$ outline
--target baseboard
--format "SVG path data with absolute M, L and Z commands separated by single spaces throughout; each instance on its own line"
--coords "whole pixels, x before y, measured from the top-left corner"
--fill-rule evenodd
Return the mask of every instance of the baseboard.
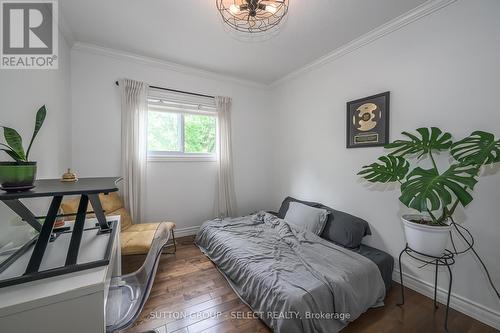
M 200 227 L 199 225 L 197 226 L 188 227 L 182 228 L 178 228 L 174 229 L 175 235 L 175 237 L 182 237 L 187 236 L 196 235 Z
M 492 327 L 500 330 L 500 313 L 494 310 L 451 292 L 450 307 Z M 403 278 L 404 286 L 432 299 L 434 296 L 434 285 L 428 282 L 403 272 Z M 447 290 L 443 289 L 438 286 L 437 293 L 437 300 L 441 303 L 446 304 Z M 396 268 L 393 273 L 393 281 L 400 283 L 400 272 Z

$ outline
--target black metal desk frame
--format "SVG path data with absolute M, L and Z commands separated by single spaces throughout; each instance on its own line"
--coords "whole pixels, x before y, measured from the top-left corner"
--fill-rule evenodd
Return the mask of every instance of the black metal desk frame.
M 109 263 L 112 241 L 111 236 L 106 250 L 105 259 L 81 264 L 77 264 L 77 260 L 81 241 L 83 235 L 86 216 L 89 213 L 94 213 L 98 222 L 99 233 L 111 233 L 113 237 L 117 228 L 107 222 L 99 197 L 100 193 L 109 194 L 107 193 L 118 191 L 116 184 L 119 178 L 84 178 L 75 183 L 64 183 L 57 179 L 49 180 L 40 180 L 35 183 L 36 187 L 34 191 L 0 193 L 0 200 L 12 210 L 39 233 L 38 237 L 34 237 L 31 241 L 14 253 L 0 265 L 0 273 L 6 269 L 35 243 L 33 251 L 24 274 L 21 276 L 0 281 L 0 288 L 54 276 L 106 265 Z M 80 195 L 80 200 L 64 266 L 43 271 L 39 270 L 46 248 L 53 235 L 53 228 L 64 195 Z M 19 200 L 37 197 L 53 197 L 43 224 L 39 222 L 37 217 Z M 94 212 L 86 212 L 89 201 L 93 208 Z
M 438 270 L 440 266 L 446 266 L 448 270 L 449 274 L 449 282 L 446 306 L 445 315 L 445 321 L 444 325 L 445 331 L 448 331 L 448 322 L 449 306 L 453 279 L 452 272 L 450 267 L 455 263 L 454 255 L 450 250 L 445 250 L 445 252 L 442 256 L 438 257 L 427 255 L 416 251 L 412 249 L 406 243 L 406 246 L 399 255 L 399 264 L 401 288 L 401 302 L 397 305 L 404 305 L 404 291 L 402 262 L 402 255 L 406 253 L 410 257 L 427 265 L 431 264 L 435 266 L 434 295 L 434 306 L 436 310 L 438 308 L 437 297 Z

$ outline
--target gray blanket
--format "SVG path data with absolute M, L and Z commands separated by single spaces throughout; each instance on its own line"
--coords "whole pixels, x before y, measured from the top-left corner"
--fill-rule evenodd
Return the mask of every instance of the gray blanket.
M 312 233 L 299 230 L 271 214 L 261 212 L 254 215 L 240 218 L 208 221 L 203 224 L 196 238 L 196 243 L 226 277 L 239 296 L 245 301 L 274 332 L 292 333 L 297 332 L 337 332 L 371 307 L 383 305 L 385 294 L 385 286 L 379 270 L 372 261 L 356 253 L 329 242 Z M 234 314 L 234 316 L 241 316 L 246 314 Z

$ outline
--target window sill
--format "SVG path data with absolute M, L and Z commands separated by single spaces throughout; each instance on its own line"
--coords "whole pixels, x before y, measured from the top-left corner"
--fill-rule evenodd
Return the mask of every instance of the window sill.
M 205 155 L 200 156 L 192 155 L 151 155 L 147 157 L 147 161 L 150 162 L 216 162 L 217 160 L 215 156 Z

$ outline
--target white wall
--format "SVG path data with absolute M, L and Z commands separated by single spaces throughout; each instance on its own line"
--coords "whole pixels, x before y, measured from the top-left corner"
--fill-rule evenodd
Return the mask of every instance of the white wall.
M 415 129 L 422 126 L 437 126 L 451 132 L 455 138 L 462 138 L 477 129 L 494 132 L 500 137 L 500 114 L 496 98 L 500 91 L 500 19 L 500 0 L 461 0 L 347 55 L 281 84 L 273 92 L 273 108 L 275 112 L 274 181 L 273 204 L 276 209 L 284 196 L 290 195 L 309 200 L 319 201 L 334 208 L 352 213 L 368 220 L 374 235 L 365 239 L 366 243 L 386 250 L 395 257 L 404 246 L 403 230 L 398 218 L 406 209 L 398 203 L 399 191 L 367 186 L 356 175 L 361 166 L 371 162 L 384 153 L 383 148 L 345 149 L 346 101 L 386 91 L 391 91 L 391 139 L 397 139 L 401 131 Z M 485 173 L 475 191 L 475 199 L 465 211 L 459 213 L 459 218 L 474 234 L 479 252 L 488 266 L 496 284 L 500 286 L 500 263 L 497 258 L 500 248 L 500 207 L 498 197 L 500 185 L 500 171 L 498 167 Z M 454 279 L 453 292 L 469 304 L 480 312 L 500 322 L 500 303 L 487 283 L 485 275 L 471 255 L 460 256 L 453 269 Z M 406 266 L 405 271 L 432 284 L 433 280 L 430 269 L 419 270 L 415 264 Z M 443 270 L 439 286 L 447 286 L 447 274 Z M 442 155 L 440 163 L 447 162 L 447 157 Z
M 163 65 L 106 55 L 99 51 L 78 47 L 72 49 L 72 148 L 73 154 L 72 165 L 80 176 L 120 176 L 120 136 L 121 118 L 119 89 L 113 83 L 119 78 L 129 78 L 143 81 L 152 85 L 208 94 L 229 96 L 233 98 L 232 123 L 235 186 L 239 213 L 244 214 L 269 206 L 270 190 L 270 151 L 269 147 L 270 123 L 266 120 L 268 116 L 268 95 L 265 89 L 222 79 L 212 78 L 201 75 L 184 73 L 170 69 Z M 158 221 L 164 219 L 170 219 L 176 222 L 178 230 L 199 226 L 203 221 L 213 217 L 216 186 L 216 169 L 215 162 L 148 162 L 148 171 L 145 216 L 145 221 Z
M 70 53 L 68 45 L 63 37 L 59 33 L 59 70 L 0 70 L 0 125 L 14 128 L 19 132 L 23 139 L 24 146 L 26 150 L 33 131 L 37 109 L 45 104 L 47 108 L 47 116 L 43 126 L 38 135 L 30 153 L 30 160 L 37 161 L 38 173 L 38 178 L 58 178 L 68 166 L 71 159 L 70 155 L 71 137 L 68 125 L 70 121 L 70 93 Z M 2 233 L 0 233 L 0 245 L 10 240 L 6 238 L 19 234 L 6 229 L 8 224 L 12 224 L 15 229 L 18 224 L 12 220 L 16 215 L 2 203 L 0 203 L 0 223 L 2 227 Z M 41 199 L 27 200 L 26 204 L 32 208 L 36 214 L 45 214 L 48 207 L 48 201 Z M 12 160 L 4 152 L 0 152 L 0 160 Z M 1 142 L 4 142 L 3 131 L 0 131 Z
M 0 70 L 0 97 L 1 105 L 0 110 L 2 126 L 13 127 L 21 134 L 26 149 L 33 132 L 35 117 L 38 108 L 45 104 L 47 108 L 47 116 L 44 124 L 32 148 L 31 160 L 38 161 L 38 178 L 46 178 L 60 176 L 70 161 L 69 150 L 71 139 L 70 132 L 68 127 L 70 114 L 70 50 L 65 40 L 60 34 L 59 39 L 59 70 Z M 1 158 L 7 160 L 11 159 L 2 151 Z

